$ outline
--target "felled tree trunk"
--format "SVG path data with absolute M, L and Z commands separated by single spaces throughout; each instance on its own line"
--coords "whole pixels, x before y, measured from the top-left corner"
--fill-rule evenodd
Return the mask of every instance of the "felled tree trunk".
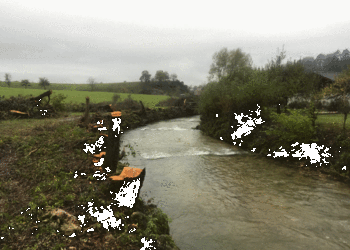
M 52 94 L 52 90 L 48 90 L 50 91 L 47 91 L 40 95 L 39 96 L 30 98 L 30 101 L 39 102 L 40 104 L 41 99 L 44 99 L 42 98 L 47 96 L 49 100 L 48 104 L 50 101 L 50 95 Z
M 117 169 L 119 157 L 119 152 L 120 132 L 121 120 L 122 113 L 118 111 L 117 112 L 113 112 L 112 111 L 111 116 L 108 117 L 109 121 L 108 136 L 106 154 L 106 156 L 102 166 L 102 169 L 107 172 L 111 172 L 115 173 Z
M 16 117 L 24 118 L 28 118 L 29 117 L 29 113 L 19 111 L 15 110 L 10 110 L 9 112 Z

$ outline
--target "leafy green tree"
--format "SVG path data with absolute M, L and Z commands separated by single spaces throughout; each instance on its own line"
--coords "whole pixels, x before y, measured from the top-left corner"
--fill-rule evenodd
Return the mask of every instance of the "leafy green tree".
M 48 87 L 50 84 L 49 80 L 47 78 L 43 77 L 44 78 L 39 78 L 39 86 L 45 87 L 44 88 L 45 90 L 47 85 Z
M 280 106 L 282 103 L 286 107 L 289 98 L 296 96 L 307 98 L 316 93 L 320 80 L 315 73 L 311 73 L 306 71 L 304 66 L 301 61 L 289 61 L 285 64 L 281 64 L 286 57 L 286 53 L 283 48 L 280 54 L 278 51 L 276 58 L 271 60 L 265 67 L 265 71 L 267 72 L 267 77 L 268 81 L 271 85 L 271 91 L 269 94 L 271 103 L 269 104 L 277 106 L 277 113 L 280 114 L 281 112 Z
M 217 52 L 213 56 L 213 62 L 210 67 L 208 81 L 220 81 L 224 77 L 229 76 L 234 73 L 245 71 L 248 68 L 252 68 L 252 60 L 249 54 L 243 53 L 239 48 L 235 50 L 228 51 L 226 47 Z
M 87 81 L 88 84 L 90 85 L 91 91 L 94 91 L 96 82 L 94 78 L 93 77 L 89 77 Z
M 350 105 L 349 100 L 347 96 L 350 94 L 350 65 L 349 65 L 347 70 L 344 71 L 336 77 L 336 79 L 334 83 L 327 87 L 323 90 L 323 96 L 327 96 L 332 95 L 341 99 L 341 103 L 339 110 L 339 111 L 344 114 L 344 119 L 343 128 L 345 131 L 345 127 L 347 116 L 350 111 Z
M 165 81 L 170 79 L 169 73 L 167 71 L 159 70 L 158 70 L 155 75 L 155 80 L 161 82 L 161 81 Z
M 5 73 L 5 81 L 8 85 L 10 88 L 11 80 L 11 75 L 9 73 Z
M 141 78 L 140 76 L 140 81 L 143 82 L 150 82 L 151 78 L 151 74 L 148 74 L 150 73 L 146 70 L 145 69 L 142 73 Z
M 199 112 L 204 119 L 201 119 L 201 127 L 206 134 L 213 136 L 217 138 L 222 137 L 224 141 L 230 141 L 232 138 L 232 134 L 241 126 L 236 118 L 236 114 L 240 115 L 243 113 L 245 115 L 252 114 L 254 118 L 258 118 L 258 114 L 254 112 L 259 106 L 261 111 L 261 116 L 262 120 L 266 120 L 265 108 L 269 98 L 266 93 L 269 93 L 269 88 L 270 86 L 267 81 L 266 72 L 264 71 L 252 70 L 245 84 L 237 84 L 235 80 L 229 81 L 209 82 L 204 88 L 199 99 Z
M 30 83 L 29 80 L 26 79 L 21 81 L 23 87 L 24 86 L 25 86 L 25 90 L 29 85 L 30 87 Z

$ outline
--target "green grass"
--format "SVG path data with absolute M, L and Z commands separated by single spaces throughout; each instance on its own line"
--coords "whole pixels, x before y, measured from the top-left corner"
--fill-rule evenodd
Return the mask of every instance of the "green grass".
M 325 125 L 338 127 L 338 126 L 342 128 L 344 120 L 344 115 L 342 114 L 328 114 L 324 115 L 318 115 L 316 121 L 316 125 L 322 124 Z M 349 125 L 349 117 L 346 121 L 346 129 Z
M 140 87 L 140 82 L 123 82 L 121 83 L 98 83 L 94 84 L 95 91 L 114 92 L 125 93 L 129 93 L 131 90 L 131 93 L 138 93 L 139 85 Z M 50 83 L 50 85 L 45 89 L 60 90 L 69 90 L 86 91 L 90 91 L 92 87 L 88 84 L 78 84 L 56 83 Z M 10 88 L 24 88 L 20 82 L 15 81 L 11 83 Z M 44 89 L 37 83 L 29 83 L 32 85 L 27 87 L 27 89 Z M 0 87 L 4 87 L 8 88 L 8 85 L 4 82 L 0 82 Z
M 125 93 L 102 92 L 92 91 L 94 92 L 87 91 L 65 90 L 53 90 L 52 97 L 60 93 L 68 97 L 62 103 L 85 103 L 86 98 L 88 95 L 90 99 L 90 103 L 112 102 L 112 98 L 114 94 L 120 95 L 120 102 L 127 98 L 129 94 Z M 5 95 L 5 99 L 9 98 L 12 96 L 17 96 L 20 94 L 24 96 L 30 95 L 37 96 L 46 91 L 42 89 L 32 89 L 16 88 L 0 87 L 1 96 Z M 145 107 L 152 108 L 161 101 L 166 100 L 170 96 L 158 95 L 131 94 L 131 98 L 137 101 L 142 101 Z M 51 87 L 46 89 L 52 89 Z

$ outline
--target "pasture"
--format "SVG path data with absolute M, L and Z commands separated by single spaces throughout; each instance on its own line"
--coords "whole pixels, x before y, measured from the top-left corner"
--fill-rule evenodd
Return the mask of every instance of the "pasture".
M 342 114 L 325 114 L 323 115 L 318 115 L 316 121 L 316 125 L 321 125 L 327 127 L 332 127 L 336 128 L 340 130 L 343 128 L 344 119 L 344 115 Z M 348 130 L 349 126 L 349 116 L 348 119 L 346 121 L 346 127 Z
M 32 95 L 37 96 L 41 94 L 49 89 L 53 89 L 53 95 L 52 93 L 51 98 L 58 94 L 62 94 L 67 97 L 63 102 L 64 104 L 73 103 L 79 104 L 80 103 L 85 103 L 85 99 L 88 95 L 90 99 L 90 103 L 108 102 L 112 103 L 112 97 L 117 93 L 121 98 L 117 101 L 122 101 L 130 95 L 126 93 L 105 92 L 99 91 L 88 91 L 66 90 L 55 90 L 49 86 L 46 90 L 42 89 L 16 88 L 0 87 L 0 96 L 5 96 L 5 100 L 15 95 L 15 97 L 19 95 L 26 96 Z M 142 101 L 145 107 L 152 108 L 161 101 L 171 98 L 169 96 L 161 95 L 153 95 L 135 94 L 131 94 L 130 93 L 131 98 L 137 101 Z

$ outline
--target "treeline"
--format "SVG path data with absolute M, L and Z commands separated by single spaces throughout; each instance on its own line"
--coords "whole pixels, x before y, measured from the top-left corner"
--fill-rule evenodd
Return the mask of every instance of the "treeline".
M 42 88 L 46 89 L 48 87 L 53 90 L 67 90 L 90 91 L 103 91 L 119 93 L 145 94 L 179 96 L 181 94 L 186 94 L 190 92 L 189 86 L 185 85 L 183 81 L 178 80 L 176 74 L 169 75 L 168 71 L 158 70 L 153 78 L 145 69 L 140 78 L 140 82 L 107 83 L 106 84 L 98 83 L 93 77 L 89 77 L 86 84 L 51 84 L 47 78 L 39 78 L 39 83 L 31 83 L 26 79 L 19 82 L 11 82 L 11 75 L 8 73 L 5 74 L 5 81 L 2 85 L 0 81 L 0 86 L 17 87 L 21 88 L 22 87 L 34 89 L 37 88 Z
M 350 65 L 350 54 L 349 50 L 345 49 L 341 54 L 339 50 L 335 52 L 330 54 L 324 55 L 326 54 L 319 54 L 316 58 L 316 59 L 312 57 L 306 57 L 299 60 L 298 62 L 302 63 L 306 70 L 316 72 L 316 71 L 327 72 L 341 72 L 347 69 L 347 66 Z
M 205 87 L 201 95 L 199 105 L 199 111 L 201 115 L 201 127 L 204 132 L 209 135 L 232 143 L 232 135 L 237 129 L 241 125 L 235 116 L 240 114 L 251 115 L 253 119 L 260 117 L 268 123 L 270 116 L 268 108 L 272 107 L 276 107 L 277 113 L 281 114 L 281 105 L 286 107 L 288 99 L 294 96 L 308 97 L 316 95 L 325 85 L 324 79 L 318 75 L 314 73 L 307 72 L 301 63 L 289 61 L 285 64 L 282 63 L 286 56 L 285 50 L 280 53 L 266 65 L 264 69 L 257 69 L 252 67 L 252 61 L 249 55 L 244 53 L 240 49 L 229 51 L 225 48 L 214 54 L 213 61 L 209 73 L 209 82 Z M 260 112 L 259 116 L 257 111 L 259 106 Z
M 150 73 L 146 70 L 144 70 L 140 78 L 141 83 L 140 86 L 140 94 L 151 94 L 174 95 L 178 96 L 181 94 L 189 93 L 190 91 L 189 87 L 182 82 L 177 79 L 177 75 L 173 74 L 169 75 L 168 71 L 158 70 L 153 78 Z

